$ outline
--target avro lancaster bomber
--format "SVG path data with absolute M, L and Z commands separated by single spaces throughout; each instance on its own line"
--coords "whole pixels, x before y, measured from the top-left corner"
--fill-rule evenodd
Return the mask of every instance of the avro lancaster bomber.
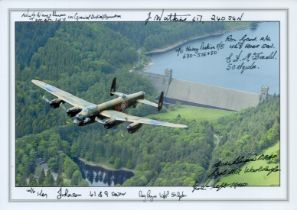
M 73 123 L 77 124 L 79 126 L 83 126 L 92 123 L 97 122 L 103 124 L 105 128 L 109 129 L 123 122 L 131 122 L 127 127 L 128 133 L 134 133 L 144 124 L 170 127 L 177 128 L 187 128 L 187 126 L 182 124 L 175 124 L 167 122 L 150 119 L 131 115 L 124 113 L 125 109 L 134 106 L 135 107 L 137 103 L 141 103 L 155 107 L 160 111 L 162 107 L 164 94 L 161 92 L 158 103 L 152 102 L 148 100 L 144 99 L 145 92 L 141 91 L 134 93 L 130 94 L 126 94 L 116 91 L 116 78 L 114 78 L 110 89 L 110 95 L 118 97 L 109 101 L 99 104 L 94 104 L 77 97 L 67 92 L 57 88 L 44 82 L 37 80 L 32 80 L 33 83 L 38 86 L 45 90 L 51 94 L 57 97 L 56 99 L 50 100 L 44 97 L 42 98 L 53 108 L 57 108 L 66 103 L 70 104 L 72 107 L 66 110 L 67 115 L 73 119 Z

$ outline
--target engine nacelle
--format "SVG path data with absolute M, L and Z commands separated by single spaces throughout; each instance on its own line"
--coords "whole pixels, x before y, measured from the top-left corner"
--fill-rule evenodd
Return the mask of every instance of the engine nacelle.
M 87 117 L 83 120 L 84 125 L 85 124 L 87 124 L 91 122 L 91 118 Z
M 119 121 L 110 119 L 108 120 L 104 123 L 104 128 L 109 129 L 121 123 L 121 121 Z
M 79 126 L 83 126 L 91 123 L 95 121 L 91 119 L 92 118 L 87 117 L 82 119 L 76 118 L 74 119 L 73 123 L 78 125 Z
M 129 133 L 133 133 L 137 131 L 137 130 L 143 126 L 141 125 L 143 124 L 139 123 L 133 122 L 135 123 L 132 123 L 127 126 L 127 130 Z
M 81 108 L 73 107 L 72 107 L 68 109 L 67 110 L 66 112 L 69 117 L 73 117 L 77 114 L 82 110 Z
M 63 104 L 64 102 L 64 101 L 58 98 L 54 99 L 50 101 L 49 100 L 49 105 L 53 108 L 58 108 L 62 102 Z

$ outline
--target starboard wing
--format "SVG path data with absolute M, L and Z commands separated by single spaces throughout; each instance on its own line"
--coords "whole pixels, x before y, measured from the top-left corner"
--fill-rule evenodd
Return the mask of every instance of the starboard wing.
M 140 103 L 152 106 L 157 108 L 159 112 L 161 109 L 162 109 L 164 96 L 164 92 L 161 92 L 158 103 L 152 102 L 148 100 L 144 99 L 138 99 L 137 102 Z
M 100 113 L 103 116 L 116 120 L 121 121 L 125 121 L 135 123 L 147 124 L 152 125 L 163 126 L 177 128 L 187 128 L 187 126 L 182 124 L 177 124 L 161 121 L 151 119 L 147 118 L 139 117 L 131 115 L 129 115 L 125 113 L 112 110 L 105 110 Z
M 140 103 L 152 106 L 158 108 L 158 104 L 147 100 L 145 99 L 138 99 L 137 102 Z
M 43 89 L 55 96 L 69 104 L 70 104 L 73 106 L 83 109 L 84 107 L 96 105 L 75 96 L 67 92 L 53 86 L 41 81 L 37 80 L 32 80 L 32 84 L 33 83 Z

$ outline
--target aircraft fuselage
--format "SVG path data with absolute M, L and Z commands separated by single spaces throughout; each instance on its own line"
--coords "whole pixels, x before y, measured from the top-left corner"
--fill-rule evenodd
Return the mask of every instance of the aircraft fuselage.
M 105 110 L 114 110 L 122 112 L 126 109 L 137 104 L 137 100 L 140 99 L 144 99 L 144 94 L 146 94 L 142 91 L 140 91 L 135 93 L 131 94 L 124 95 L 103 103 L 94 106 L 88 107 L 87 107 L 80 112 L 74 117 L 74 121 L 73 122 L 78 125 L 81 126 L 95 122 L 95 118 L 97 117 L 101 119 L 102 119 L 106 118 L 102 116 L 99 113 Z

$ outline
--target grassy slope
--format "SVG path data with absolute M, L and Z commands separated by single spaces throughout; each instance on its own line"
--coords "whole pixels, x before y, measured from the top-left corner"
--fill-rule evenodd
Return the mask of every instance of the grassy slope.
M 233 182 L 245 182 L 249 184 L 247 185 L 254 186 L 278 186 L 279 184 L 279 177 L 280 173 L 278 172 L 271 173 L 268 177 L 266 172 L 248 173 L 244 173 L 242 172 L 238 175 L 233 175 L 227 176 L 221 179 L 220 182 L 232 183 Z M 278 164 L 272 163 L 267 164 L 267 161 L 263 160 L 258 160 L 260 161 L 251 162 L 246 164 L 242 167 L 243 169 L 247 166 L 249 167 L 253 166 L 253 168 L 258 168 L 261 166 L 265 167 L 265 166 L 269 165 L 270 169 Z M 279 150 L 279 143 L 276 144 L 270 147 L 263 152 L 265 154 L 274 154 L 278 152 Z
M 221 117 L 232 114 L 234 112 L 222 110 L 205 108 L 201 107 L 197 107 L 191 106 L 181 105 L 165 113 L 163 113 L 151 115 L 148 117 L 151 117 L 162 120 L 173 120 L 177 118 L 179 114 L 181 116 L 179 117 L 189 120 L 206 120 L 211 121 L 216 120 Z

